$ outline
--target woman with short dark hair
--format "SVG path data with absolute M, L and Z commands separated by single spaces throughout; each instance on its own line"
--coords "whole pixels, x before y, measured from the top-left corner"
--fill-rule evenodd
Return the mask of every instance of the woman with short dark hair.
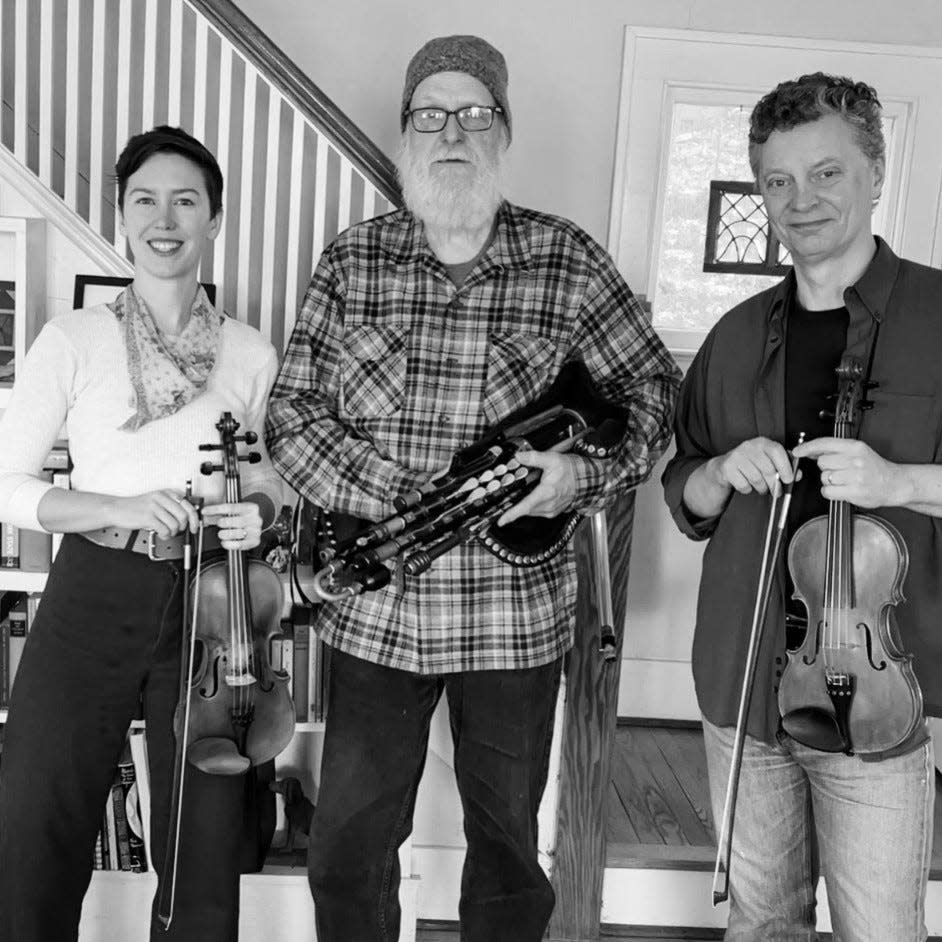
M 0 938 L 18 942 L 76 939 L 83 898 L 91 878 L 94 846 L 126 733 L 143 700 L 152 800 L 152 856 L 159 875 L 168 839 L 175 743 L 172 723 L 179 692 L 184 533 L 198 527 L 197 510 L 185 496 L 186 481 L 206 504 L 204 546 L 244 551 L 258 545 L 265 515 L 270 522 L 282 489 L 266 455 L 244 475 L 245 501 L 225 504 L 223 475 L 202 476 L 199 445 L 220 440 L 216 425 L 223 411 L 231 412 L 243 430 L 263 430 L 266 401 L 278 367 L 275 349 L 254 329 L 215 311 L 198 281 L 200 258 L 222 224 L 222 175 L 210 151 L 180 128 L 160 127 L 131 138 L 116 165 L 120 222 L 134 256 L 134 281 L 112 302 L 57 316 L 45 326 L 25 358 L 0 427 L 0 519 L 24 527 L 65 534 L 30 632 L 12 692 L 0 781 Z M 189 767 L 174 915 L 168 933 L 152 927 L 152 938 L 228 942 L 238 933 L 239 856 L 245 783 L 243 775 L 209 775 Z M 73 464 L 71 491 L 53 487 L 37 474 L 64 425 Z

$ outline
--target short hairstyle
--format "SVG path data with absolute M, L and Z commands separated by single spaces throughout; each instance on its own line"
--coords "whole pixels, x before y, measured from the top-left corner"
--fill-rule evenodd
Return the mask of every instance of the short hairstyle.
M 222 210 L 223 176 L 215 157 L 203 144 L 182 129 L 163 125 L 131 137 L 118 158 L 115 167 L 115 173 L 118 189 L 118 207 L 123 211 L 125 193 L 128 180 L 149 158 L 158 153 L 175 153 L 189 160 L 198 166 L 203 175 L 210 206 L 211 219 Z
M 885 158 L 885 143 L 882 127 L 881 106 L 874 88 L 862 82 L 855 82 L 848 78 L 816 72 L 780 84 L 757 103 L 751 114 L 749 134 L 749 159 L 754 176 L 758 176 L 760 149 L 774 130 L 785 131 L 805 123 L 812 122 L 828 114 L 839 114 L 852 126 L 859 148 L 871 161 Z

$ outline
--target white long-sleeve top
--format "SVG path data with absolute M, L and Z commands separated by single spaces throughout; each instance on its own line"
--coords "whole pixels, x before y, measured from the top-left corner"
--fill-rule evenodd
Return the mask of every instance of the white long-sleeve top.
M 261 452 L 263 461 L 254 465 L 240 463 L 243 495 L 262 490 L 280 507 L 283 489 L 265 451 L 263 434 L 266 403 L 279 366 L 274 347 L 253 328 L 227 317 L 222 327 L 216 362 L 203 391 L 176 413 L 153 421 L 133 432 L 119 429 L 134 411 L 134 395 L 128 372 L 126 352 L 118 321 L 108 307 L 102 305 L 57 316 L 45 325 L 17 370 L 16 382 L 7 408 L 0 419 L 0 520 L 26 528 L 43 530 L 37 516 L 38 504 L 51 485 L 37 476 L 64 426 L 72 462 L 71 487 L 76 490 L 126 497 L 168 487 L 184 493 L 187 480 L 192 480 L 194 494 L 214 503 L 225 498 L 223 474 L 201 475 L 200 464 L 206 460 L 221 461 L 221 452 L 200 452 L 198 445 L 221 441 L 215 425 L 226 410 L 241 424 L 238 435 L 253 429 L 260 439 L 251 449 Z

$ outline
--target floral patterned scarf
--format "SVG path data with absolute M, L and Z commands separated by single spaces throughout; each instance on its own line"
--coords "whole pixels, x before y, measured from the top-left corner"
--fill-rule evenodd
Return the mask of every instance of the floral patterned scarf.
M 193 304 L 190 317 L 183 331 L 177 336 L 162 334 L 147 305 L 130 284 L 109 307 L 118 320 L 125 344 L 129 374 L 134 394 L 129 404 L 135 413 L 120 426 L 121 430 L 134 431 L 151 421 L 175 413 L 201 393 L 215 364 L 223 318 L 211 306 L 203 288 L 199 286 Z

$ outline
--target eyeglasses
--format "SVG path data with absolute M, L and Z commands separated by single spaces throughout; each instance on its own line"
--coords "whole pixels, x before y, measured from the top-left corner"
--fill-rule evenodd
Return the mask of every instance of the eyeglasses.
M 496 113 L 504 114 L 503 109 L 498 106 L 469 105 L 454 111 L 437 108 L 424 108 L 414 109 L 405 113 L 410 117 L 412 126 L 419 133 L 436 133 L 444 129 L 450 116 L 454 115 L 459 126 L 463 130 L 469 132 L 485 131 L 491 128 Z

